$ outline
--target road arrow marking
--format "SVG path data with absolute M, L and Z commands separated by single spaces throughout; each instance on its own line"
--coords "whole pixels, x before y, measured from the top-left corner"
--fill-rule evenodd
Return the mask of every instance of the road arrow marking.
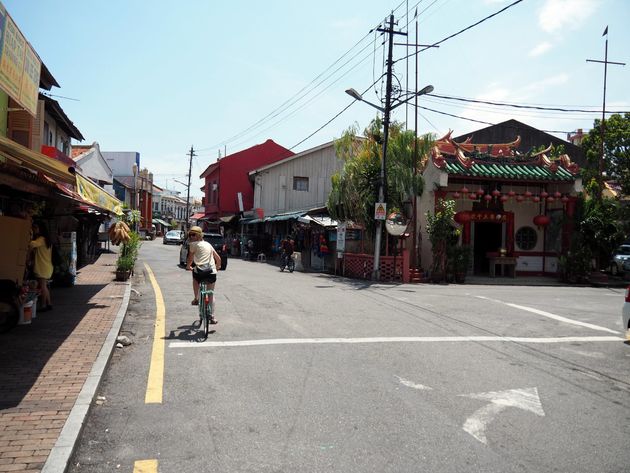
M 396 376 L 401 384 L 408 387 L 419 390 L 432 390 L 432 388 L 421 384 L 417 384 L 411 381 L 405 379 L 398 376 Z
M 489 401 L 491 403 L 479 409 L 471 416 L 467 419 L 462 428 L 468 433 L 484 444 L 487 444 L 487 439 L 485 433 L 487 425 L 501 412 L 509 407 L 519 408 L 539 416 L 545 416 L 540 400 L 537 389 L 533 388 L 515 389 L 511 390 L 461 395 L 460 396 L 476 399 Z

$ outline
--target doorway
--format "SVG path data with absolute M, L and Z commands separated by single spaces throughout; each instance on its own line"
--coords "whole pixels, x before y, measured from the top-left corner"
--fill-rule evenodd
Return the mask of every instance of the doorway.
M 473 246 L 474 262 L 474 274 L 489 274 L 489 262 L 486 254 L 489 252 L 499 252 L 503 242 L 502 237 L 502 223 L 486 222 L 474 222 L 474 242 Z

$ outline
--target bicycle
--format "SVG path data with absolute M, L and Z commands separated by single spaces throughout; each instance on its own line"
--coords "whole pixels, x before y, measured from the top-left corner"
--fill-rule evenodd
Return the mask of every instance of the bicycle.
M 293 255 L 283 254 L 280 267 L 280 271 L 284 271 L 285 268 L 287 268 L 291 274 L 294 271 L 295 267 L 295 262 L 292 256 Z
M 199 302 L 199 318 L 200 328 L 203 326 L 204 335 L 207 339 L 209 332 L 209 325 L 217 323 L 213 315 L 213 303 L 214 291 L 207 288 L 207 281 L 203 280 L 200 281 L 199 296 L 198 300 Z

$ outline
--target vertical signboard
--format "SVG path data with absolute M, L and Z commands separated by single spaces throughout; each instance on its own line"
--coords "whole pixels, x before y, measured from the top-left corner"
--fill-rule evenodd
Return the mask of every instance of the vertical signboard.
M 27 42 L 25 50 L 24 61 L 24 71 L 22 77 L 22 79 L 19 103 L 23 105 L 25 109 L 35 116 L 37 112 L 37 108 L 39 88 L 39 83 L 41 68 L 41 64 L 35 52 Z
M 338 254 L 342 254 L 345 250 L 346 235 L 347 225 L 346 223 L 341 223 L 337 225 L 336 247 Z
M 2 55 L 0 59 L 0 86 L 13 98 L 18 100 L 20 96 L 21 82 L 24 64 L 24 56 L 26 41 L 10 17 L 6 14 L 2 50 Z
M 36 117 L 41 67 L 41 62 L 36 53 L 28 43 L 2 4 L 0 2 L 0 88 L 23 107 L 32 115 Z

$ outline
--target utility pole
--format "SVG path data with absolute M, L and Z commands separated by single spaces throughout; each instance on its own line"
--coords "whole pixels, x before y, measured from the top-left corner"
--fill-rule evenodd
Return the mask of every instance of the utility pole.
M 606 95 L 607 73 L 607 68 L 608 64 L 611 64 L 624 66 L 626 64 L 624 63 L 608 61 L 608 27 L 607 25 L 602 36 L 606 36 L 605 47 L 605 54 L 604 61 L 588 59 L 585 61 L 589 62 L 604 63 L 604 75 L 603 96 L 602 119 L 600 128 L 601 136 L 601 148 L 599 162 L 599 197 L 601 200 L 604 184 L 603 172 L 604 174 L 605 144 L 605 115 Z
M 388 28 L 379 28 L 377 30 L 388 34 L 388 53 L 386 79 L 386 92 L 384 108 L 384 130 L 382 155 L 379 185 L 378 203 L 386 203 L 387 199 L 387 174 L 386 163 L 388 143 L 391 107 L 392 77 L 394 34 L 407 35 L 404 32 L 394 31 L 394 15 L 390 13 Z M 380 257 L 383 220 L 378 219 L 375 238 L 374 261 L 372 279 L 377 281 L 380 280 Z
M 192 165 L 193 157 L 197 155 L 194 152 L 193 146 L 191 144 L 189 155 L 190 157 L 189 162 L 188 181 L 187 188 L 186 211 L 186 216 L 185 214 L 186 222 L 186 231 L 188 231 L 190 227 L 190 191 L 191 181 Z

